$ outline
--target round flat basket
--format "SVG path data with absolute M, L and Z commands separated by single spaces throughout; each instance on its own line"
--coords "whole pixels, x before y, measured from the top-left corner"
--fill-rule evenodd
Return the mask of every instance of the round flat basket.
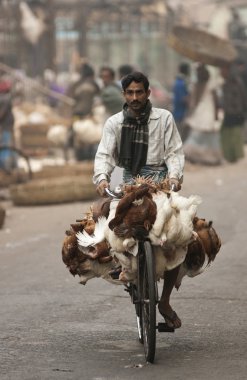
M 58 165 L 51 165 L 43 166 L 42 170 L 34 172 L 33 174 L 33 178 L 36 179 L 45 179 L 58 177 L 71 176 L 87 176 L 91 179 L 93 176 L 94 165 L 94 161 L 92 161 L 88 160 L 88 161 L 77 162 L 72 164 Z
M 203 30 L 195 29 L 195 28 L 177 25 L 173 28 L 172 32 L 168 37 L 167 41 L 169 46 L 182 55 L 192 60 L 215 66 L 221 66 L 226 63 L 229 63 L 233 61 L 237 58 L 237 52 L 233 45 L 232 45 L 230 41 L 220 38 Z
M 38 180 L 33 180 L 25 184 L 10 186 L 10 193 L 13 203 L 18 206 L 37 205 L 43 205 L 90 200 L 94 199 L 96 196 L 95 186 L 92 182 L 92 177 L 87 175 L 81 175 L 80 177 L 76 176 L 71 176 Z

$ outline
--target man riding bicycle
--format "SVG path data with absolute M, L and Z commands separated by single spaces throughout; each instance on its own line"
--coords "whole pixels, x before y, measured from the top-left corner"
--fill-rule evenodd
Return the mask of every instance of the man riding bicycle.
M 96 185 L 97 192 L 101 196 L 105 196 L 105 189 L 109 187 L 111 175 L 114 168 L 118 166 L 123 168 L 123 181 L 126 183 L 132 183 L 137 175 L 150 178 L 155 182 L 159 182 L 168 177 L 170 186 L 176 191 L 180 189 L 183 176 L 184 158 L 182 142 L 172 115 L 168 110 L 153 107 L 149 99 L 150 91 L 148 78 L 143 74 L 139 72 L 134 72 L 124 77 L 121 81 L 123 90 L 123 94 L 126 102 L 123 107 L 122 111 L 110 117 L 106 122 L 103 129 L 103 134 L 95 157 L 94 172 L 93 180 Z M 166 272 L 164 279 L 164 285 L 160 301 L 158 307 L 160 312 L 170 327 L 178 328 L 182 325 L 180 319 L 170 305 L 170 296 L 178 275 L 179 266 L 174 269 Z

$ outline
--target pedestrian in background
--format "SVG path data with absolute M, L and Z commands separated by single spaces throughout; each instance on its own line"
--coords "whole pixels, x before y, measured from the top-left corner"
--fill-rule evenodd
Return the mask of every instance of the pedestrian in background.
M 239 58 L 236 62 L 236 69 L 237 75 L 239 75 L 244 84 L 246 93 L 247 93 L 247 65 L 244 59 Z M 244 136 L 244 140 L 246 144 L 247 142 L 247 110 L 246 108 L 245 117 Z
M 184 142 L 188 134 L 188 129 L 184 123 L 185 117 L 186 117 L 189 105 L 189 93 L 187 81 L 190 75 L 190 68 L 189 64 L 183 62 L 179 65 L 178 72 L 173 87 L 173 115 L 179 132 L 182 140 Z
M 93 67 L 87 62 L 83 62 L 80 67 L 79 71 L 80 77 L 74 84 L 72 84 L 68 90 L 68 96 L 74 99 L 74 105 L 72 111 L 72 116 L 73 122 L 87 118 L 92 117 L 93 111 L 94 101 L 96 97 L 100 94 L 100 90 L 98 85 L 95 79 L 95 72 Z M 69 145 L 74 147 L 76 159 L 79 160 L 84 160 L 93 159 L 95 155 L 97 149 L 97 145 L 86 144 L 81 142 L 78 142 L 71 126 L 70 132 Z
M 222 90 L 222 102 L 224 114 L 224 117 L 221 129 L 221 141 L 224 158 L 229 162 L 235 162 L 244 157 L 244 126 L 247 101 L 247 97 L 244 85 L 239 76 L 234 73 L 233 68 L 230 64 L 226 64 L 221 67 L 221 74 L 224 79 Z
M 12 110 L 12 99 L 11 86 L 11 82 L 4 78 L 4 73 L 0 73 L 0 144 L 9 146 L 14 144 L 14 116 Z M 8 150 L 0 152 L 0 167 L 9 170 L 15 166 L 15 158 Z
M 196 71 L 197 77 L 196 82 L 191 92 L 190 107 L 185 123 L 189 126 L 189 133 L 188 137 L 184 143 L 184 148 L 185 158 L 192 163 L 210 165 L 217 165 L 222 163 L 222 156 L 219 131 L 220 127 L 220 123 L 218 119 L 218 108 L 219 108 L 216 94 L 217 86 L 216 82 L 212 78 L 208 69 L 204 64 L 198 64 Z
M 102 103 L 104 106 L 106 110 L 107 115 L 107 118 L 112 115 L 121 111 L 124 103 L 124 99 L 121 90 L 119 86 L 115 81 L 115 73 L 114 69 L 108 66 L 103 66 L 100 70 L 100 77 L 103 83 L 103 87 L 100 94 Z
M 72 113 L 74 118 L 80 119 L 93 114 L 92 112 L 94 101 L 95 96 L 99 94 L 100 90 L 98 85 L 95 79 L 95 72 L 93 67 L 85 62 L 81 64 L 79 71 L 80 78 L 76 82 L 72 84 L 68 90 L 68 95 L 75 101 Z
M 122 86 L 121 81 L 123 77 L 134 72 L 135 70 L 133 66 L 129 64 L 123 64 L 118 67 L 118 78 L 119 76 L 118 84 L 122 90 Z

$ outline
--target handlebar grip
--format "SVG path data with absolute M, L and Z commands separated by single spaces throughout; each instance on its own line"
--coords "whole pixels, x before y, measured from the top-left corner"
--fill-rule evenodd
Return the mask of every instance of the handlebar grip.
M 114 193 L 108 188 L 105 188 L 105 192 L 110 196 L 114 198 L 115 197 L 116 197 Z

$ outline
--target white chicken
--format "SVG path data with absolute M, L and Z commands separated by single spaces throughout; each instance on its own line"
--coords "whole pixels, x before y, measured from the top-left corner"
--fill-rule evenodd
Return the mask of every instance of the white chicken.
M 173 214 L 166 224 L 164 226 L 164 231 L 167 237 L 167 242 L 173 244 L 177 247 L 187 245 L 192 238 L 193 240 L 193 219 L 196 213 L 198 205 L 200 204 L 202 200 L 199 196 L 193 195 L 188 198 L 179 195 L 178 193 L 172 192 L 171 195 L 171 206 L 174 210 Z
M 133 281 L 137 278 L 137 258 L 131 254 L 119 252 L 114 252 L 113 250 L 110 252 L 112 256 L 116 258 L 121 266 L 121 272 L 119 276 L 119 280 L 123 282 L 123 283 Z
M 167 255 L 163 248 L 159 246 L 153 246 L 153 252 L 155 259 L 155 266 L 156 280 L 163 279 L 164 277 L 164 272 L 168 270 L 172 270 L 173 269 L 179 265 L 184 262 L 187 252 L 187 247 L 177 247 L 174 255 Z
M 75 134 L 75 137 L 77 141 L 83 143 L 94 144 L 99 143 L 100 139 L 101 139 L 102 133 L 103 124 L 100 123 L 92 118 L 84 118 L 86 119 L 75 121 L 73 124 L 73 130 Z
M 164 228 L 164 224 L 169 220 L 172 215 L 173 211 L 170 201 L 166 193 L 162 192 L 158 192 L 157 194 L 153 193 L 153 199 L 156 204 L 157 208 L 157 214 L 156 219 L 149 233 L 149 237 L 151 241 L 152 244 L 157 245 L 162 245 L 166 241 L 166 237 L 165 233 L 162 233 Z
M 99 243 L 100 243 L 105 240 L 105 232 L 107 225 L 107 220 L 104 216 L 100 217 L 99 217 L 97 222 L 95 224 L 94 234 L 90 235 L 84 230 L 82 232 L 78 232 L 76 235 L 78 244 L 78 248 L 83 250 L 85 247 L 94 246 Z
M 59 147 L 63 147 L 65 146 L 67 142 L 69 137 L 68 128 L 64 125 L 54 125 L 50 127 L 47 133 L 47 139 L 52 142 L 55 146 Z

